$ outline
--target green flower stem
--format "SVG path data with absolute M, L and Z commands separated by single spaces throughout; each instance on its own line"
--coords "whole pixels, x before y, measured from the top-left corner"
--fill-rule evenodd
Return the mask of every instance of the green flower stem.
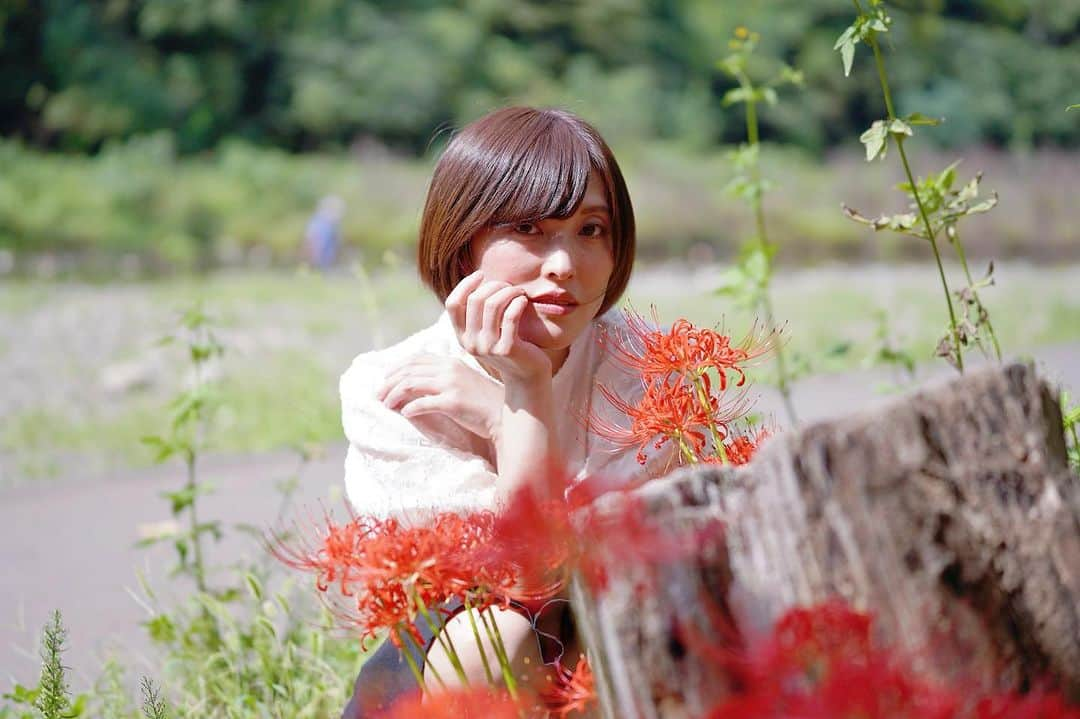
M 714 419 L 712 415 L 712 407 L 706 390 L 701 375 L 699 374 L 694 376 L 693 381 L 699 401 L 709 418 L 708 426 L 713 440 L 714 448 L 724 465 L 729 463 L 725 448 Z
M 502 676 L 508 692 L 515 701 L 518 697 L 516 680 L 513 676 L 509 658 L 502 640 L 495 618 L 490 609 L 485 612 L 491 616 L 490 626 L 484 611 L 480 611 L 479 615 L 493 649 L 499 662 Z
M 469 622 L 478 648 L 488 684 L 494 686 L 494 679 L 478 629 L 473 612 L 473 610 L 466 595 L 464 600 L 464 604 Z
M 767 276 L 772 277 L 772 262 L 767 250 L 768 244 L 763 203 L 763 193 L 760 166 L 760 155 L 756 155 L 752 167 L 752 177 L 756 189 L 751 200 L 754 213 L 758 244 L 768 264 Z M 778 385 L 785 409 L 792 424 L 798 424 L 797 416 L 791 396 L 790 381 L 781 342 L 776 344 L 776 356 L 778 375 Z M 756 102 L 753 98 L 753 89 L 749 79 L 744 73 L 740 73 L 739 78 L 740 84 L 747 92 L 745 119 L 749 146 L 759 147 L 759 128 L 756 109 Z M 769 331 L 775 333 L 776 329 L 775 317 L 769 287 L 764 286 L 758 296 L 759 306 L 764 310 Z
M 970 289 L 977 305 L 982 309 L 982 304 L 977 292 L 974 287 L 974 281 L 970 272 L 964 251 L 957 233 L 952 243 L 959 259 Z M 996 359 L 1001 363 L 1002 357 L 999 343 L 993 328 L 988 313 L 985 324 L 995 350 Z
M 208 588 L 205 577 L 205 565 L 202 551 L 201 536 L 198 531 L 197 501 L 194 500 L 196 490 L 197 476 L 196 465 L 197 457 L 193 451 L 188 457 L 186 462 L 187 468 L 187 480 L 185 486 L 185 491 L 190 492 L 193 498 L 188 507 L 188 512 L 191 538 L 194 554 L 194 563 L 193 572 L 197 588 L 201 592 L 206 593 Z
M 427 694 L 429 693 L 424 677 L 410 651 L 405 647 L 402 652 L 405 657 L 411 671 L 418 684 L 422 693 Z M 400 629 L 396 626 L 391 629 L 393 636 L 397 638 L 398 642 L 402 642 Z M 415 641 L 408 632 L 405 632 L 406 636 L 412 641 L 415 647 Z
M 890 133 L 895 140 L 905 173 L 932 249 L 942 285 L 948 309 L 951 330 L 956 355 L 958 371 L 964 372 L 962 348 L 960 344 L 958 324 L 934 231 L 924 206 L 904 148 L 904 141 L 900 136 Z M 865 39 L 872 49 L 888 115 L 890 121 L 897 119 L 887 78 L 882 51 L 872 31 Z M 863 11 L 859 0 L 853 0 L 857 12 L 862 15 Z
M 468 686 L 469 682 L 455 647 L 453 646 L 452 639 L 445 631 L 445 623 L 436 619 L 428 609 L 419 592 L 415 592 L 415 600 L 421 612 L 432 631 L 434 636 L 447 655 L 455 671 L 463 685 Z
M 441 688 L 445 690 L 448 688 L 445 682 L 436 668 L 429 662 L 425 662 L 424 666 L 425 670 L 430 670 L 431 674 L 435 677 Z M 410 632 L 405 632 L 406 639 L 409 640 L 413 647 L 417 650 L 418 654 L 424 655 L 423 646 L 422 648 Z M 408 651 L 404 653 L 408 656 Z
M 689 445 L 687 444 L 681 431 L 677 431 L 673 436 L 679 444 L 680 450 L 690 464 L 696 464 L 700 462 Z

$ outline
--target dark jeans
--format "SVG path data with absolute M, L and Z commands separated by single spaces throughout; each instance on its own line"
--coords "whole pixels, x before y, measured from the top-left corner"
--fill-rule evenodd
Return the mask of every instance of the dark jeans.
M 386 711 L 398 698 L 418 690 L 417 684 L 403 653 L 408 650 L 418 665 L 422 668 L 425 657 L 406 640 L 404 649 L 399 649 L 387 639 L 364 664 L 354 684 L 354 692 L 342 715 L 342 719 L 370 719 Z M 423 639 L 422 645 L 427 647 L 433 639 L 433 634 L 426 621 L 418 621 L 417 626 Z

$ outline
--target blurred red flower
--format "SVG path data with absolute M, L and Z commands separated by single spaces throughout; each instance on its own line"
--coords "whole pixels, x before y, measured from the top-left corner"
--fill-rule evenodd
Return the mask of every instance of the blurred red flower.
M 385 713 L 380 715 L 381 719 L 520 719 L 522 711 L 518 703 L 505 692 L 486 688 L 470 688 L 466 689 L 442 691 L 424 697 L 419 694 L 411 695 L 399 700 Z
M 970 687 L 944 686 L 915 672 L 899 652 L 875 645 L 871 637 L 871 617 L 835 600 L 817 606 L 791 610 L 779 620 L 770 636 L 749 646 L 737 662 L 722 652 L 704 652 L 702 656 L 720 657 L 726 672 L 734 676 L 740 689 L 708 714 L 708 719 L 777 719 L 793 717 L 807 719 L 1080 719 L 1080 709 L 1068 709 L 1060 695 L 1039 694 L 1025 697 L 1010 693 L 980 698 Z
M 557 666 L 555 679 L 552 687 L 547 691 L 541 697 L 551 717 L 563 718 L 574 712 L 584 712 L 587 707 L 596 700 L 595 680 L 588 658 L 581 655 L 573 672 L 562 665 Z

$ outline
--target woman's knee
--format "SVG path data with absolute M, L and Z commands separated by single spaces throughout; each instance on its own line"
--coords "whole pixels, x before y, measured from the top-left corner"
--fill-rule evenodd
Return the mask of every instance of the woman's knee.
M 506 649 L 510 668 L 518 685 L 538 690 L 542 689 L 548 680 L 550 669 L 544 666 L 536 634 L 531 622 L 518 612 L 496 609 L 484 616 L 490 621 L 493 614 L 499 638 Z M 495 647 L 478 614 L 474 610 L 472 623 L 467 613 L 463 611 L 448 621 L 442 633 L 455 650 L 468 683 L 475 686 L 488 683 L 488 672 L 498 685 L 503 683 L 502 672 Z M 430 685 L 436 673 L 449 688 L 462 685 L 457 670 L 440 641 L 436 639 L 427 654 L 426 680 Z

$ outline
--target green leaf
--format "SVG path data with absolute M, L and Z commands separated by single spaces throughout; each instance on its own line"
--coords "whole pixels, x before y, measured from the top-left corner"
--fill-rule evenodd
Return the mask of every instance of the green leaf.
M 761 90 L 762 99 L 769 105 L 775 105 L 778 101 L 777 93 L 772 87 L 766 87 Z
M 159 643 L 169 643 L 175 640 L 177 635 L 175 624 L 169 616 L 164 614 L 160 614 L 142 624 L 147 630 L 152 641 Z
M 992 197 L 968 208 L 965 214 L 977 214 L 986 212 L 995 207 L 998 201 L 998 197 L 995 193 Z
M 177 450 L 176 446 L 159 436 L 147 436 L 140 438 L 140 442 L 145 445 L 154 452 L 153 463 L 162 463 L 172 456 Z
M 13 701 L 20 704 L 27 704 L 32 705 L 36 700 L 40 692 L 39 687 L 29 688 L 17 683 L 16 683 L 11 693 L 6 693 L 1 696 L 6 699 Z
M 1080 104 L 1071 104 L 1073 105 L 1069 105 L 1066 109 L 1066 111 L 1070 111 L 1074 109 L 1080 109 Z
M 162 492 L 161 496 L 170 501 L 172 514 L 176 515 L 192 505 L 198 493 L 197 488 L 193 487 L 189 488 L 186 487 L 179 490 Z
M 828 357 L 841 357 L 846 356 L 853 350 L 853 344 L 849 341 L 839 341 L 834 343 L 826 349 L 825 354 Z
M 860 137 L 860 142 L 865 146 L 866 154 L 866 160 L 869 162 L 879 157 L 883 158 L 885 155 L 888 132 L 887 125 L 884 120 L 876 120 Z
M 889 124 L 889 132 L 895 135 L 913 136 L 913 128 L 903 120 L 897 118 L 892 120 Z
M 905 117 L 904 121 L 911 125 L 921 125 L 936 126 L 942 123 L 945 119 L 941 118 L 933 118 L 918 112 L 913 112 Z
M 849 76 L 853 62 L 855 47 L 857 40 L 857 29 L 854 24 L 845 29 L 834 45 L 834 50 L 839 50 L 841 54 L 845 77 Z
M 217 520 L 213 520 L 197 524 L 194 530 L 195 535 L 210 534 L 216 541 L 220 541 L 223 535 L 221 528 L 221 522 Z
M 84 714 L 87 708 L 87 704 L 88 696 L 84 694 L 80 694 L 76 698 L 74 703 L 68 712 L 63 715 L 67 719 L 76 719 Z
M 722 105 L 727 106 L 741 102 L 745 102 L 752 99 L 752 94 L 745 88 L 739 87 L 728 91 L 722 98 Z
M 264 594 L 262 584 L 254 574 L 249 572 L 244 575 L 244 579 L 249 591 L 255 600 L 261 602 L 263 599 Z
M 789 84 L 800 87 L 805 83 L 805 77 L 803 71 L 795 69 L 785 63 L 781 68 L 775 84 L 779 85 L 784 84 Z
M 174 542 L 174 546 L 178 554 L 181 567 L 182 567 L 186 564 L 189 551 L 189 544 L 187 540 L 183 538 L 177 538 Z

